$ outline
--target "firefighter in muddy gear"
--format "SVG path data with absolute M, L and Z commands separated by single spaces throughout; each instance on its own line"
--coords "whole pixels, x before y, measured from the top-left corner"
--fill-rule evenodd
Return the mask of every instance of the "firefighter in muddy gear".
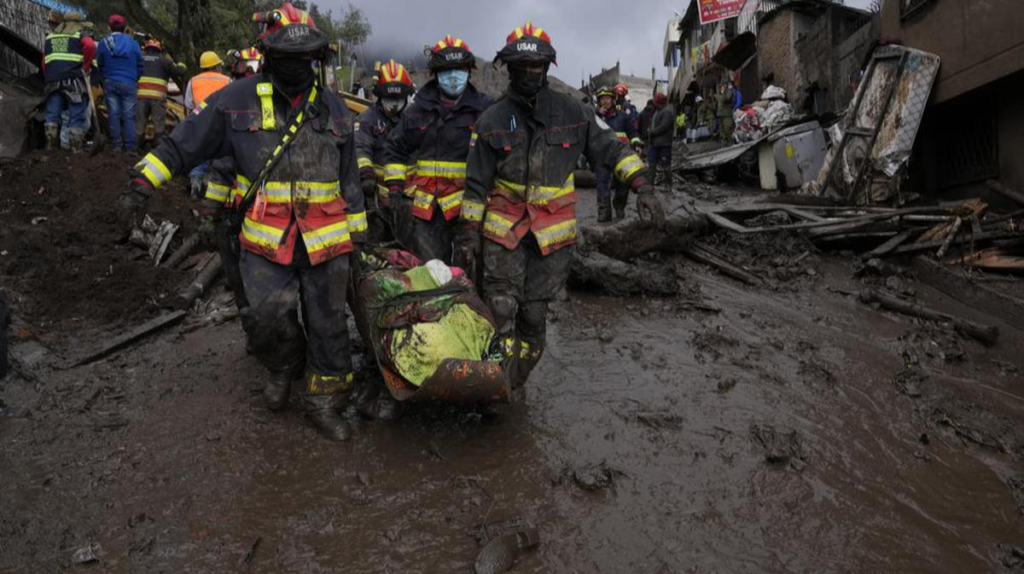
M 611 222 L 613 204 L 616 219 L 621 220 L 625 218 L 629 189 L 623 181 L 614 179 L 612 165 L 603 164 L 595 166 L 595 174 L 597 182 L 598 222 Z M 602 87 L 596 93 L 598 103 L 597 116 L 615 135 L 619 140 L 637 149 L 642 143 L 627 112 L 620 109 L 616 104 L 615 93 L 611 88 Z
M 252 351 L 271 374 L 264 395 L 273 411 L 285 407 L 292 381 L 303 378 L 303 401 L 308 417 L 326 437 L 345 441 L 352 431 L 338 412 L 354 385 L 345 310 L 351 252 L 364 240 L 367 226 L 356 161 L 352 115 L 338 97 L 317 85 L 313 62 L 327 57 L 328 38 L 307 18 L 301 23 L 279 24 L 260 42 L 266 61 L 264 72 L 234 83 L 209 97 L 206 108 L 185 120 L 135 167 L 131 188 L 121 199 L 122 218 L 137 213 L 155 188 L 200 162 L 227 157 L 232 161 L 238 193 L 233 196 L 221 186 L 208 188 L 207 200 L 232 203 L 240 223 L 240 271 L 248 304 L 240 316 Z
M 385 184 L 389 190 L 389 198 L 397 225 L 396 236 L 410 238 L 411 242 L 405 246 L 426 262 L 436 258 L 450 264 L 452 260 L 454 230 L 461 209 L 466 173 L 466 161 L 473 127 L 481 113 L 490 105 L 490 99 L 476 89 L 470 81 L 471 71 L 476 67 L 474 55 L 463 41 L 448 35 L 433 46 L 428 65 L 433 78 L 417 92 L 413 101 L 387 139 L 385 153 Z
M 45 38 L 42 68 L 46 94 L 44 126 L 47 150 L 59 149 L 61 115 L 65 107 L 69 112 L 67 130 L 71 151 L 80 151 L 84 143 L 86 127 L 86 115 L 89 109 L 89 99 L 84 75 L 90 72 L 96 49 L 94 41 L 89 36 L 81 34 L 83 26 L 74 23 L 82 21 L 81 17 L 66 19 L 55 11 L 51 11 L 48 20 L 52 30 Z M 69 13 L 70 17 L 78 13 Z
M 384 184 L 384 162 L 385 146 L 388 135 L 399 122 L 415 88 L 410 75 L 402 64 L 390 60 L 379 67 L 374 88 L 376 103 L 357 117 L 355 132 L 358 165 L 364 198 L 368 207 L 372 240 L 388 239 L 387 230 L 394 226 L 389 208 L 389 190 Z M 399 237 L 402 244 L 408 244 L 410 237 Z M 410 228 L 407 223 L 402 229 Z
M 154 125 L 153 142 L 158 141 L 164 134 L 166 122 L 166 103 L 169 81 L 173 79 L 180 83 L 186 70 L 185 64 L 176 63 L 164 53 L 161 41 L 151 37 L 144 45 L 143 58 L 143 71 L 138 83 L 136 118 L 136 133 L 139 140 L 145 146 L 145 129 L 148 121 L 152 120 Z
M 547 70 L 557 57 L 547 32 L 528 23 L 512 32 L 496 58 L 507 66 L 511 84 L 505 96 L 481 115 L 469 154 L 466 189 L 458 238 L 457 263 L 473 268 L 476 261 L 482 262 L 482 293 L 494 316 L 505 357 L 506 372 L 514 385 L 521 386 L 544 352 L 548 304 L 566 284 L 578 235 L 573 172 L 582 153 L 592 165 L 612 164 L 616 179 L 627 182 L 638 194 L 637 206 L 642 218 L 660 226 L 664 218 L 663 208 L 647 181 L 643 161 L 596 117 L 592 108 L 548 87 Z
M 615 96 L 615 105 L 617 109 L 627 114 L 633 124 L 635 130 L 639 131 L 639 114 L 636 108 L 629 99 L 629 89 L 627 85 L 620 83 L 615 85 L 613 89 Z

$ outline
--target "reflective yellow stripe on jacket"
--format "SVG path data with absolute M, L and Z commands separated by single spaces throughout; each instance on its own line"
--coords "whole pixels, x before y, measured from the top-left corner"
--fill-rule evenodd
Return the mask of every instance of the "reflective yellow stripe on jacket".
M 562 186 L 527 186 L 500 179 L 496 180 L 496 186 L 507 191 L 512 192 L 525 200 L 529 203 L 535 205 L 545 205 L 550 202 L 574 192 L 574 175 L 571 173 Z

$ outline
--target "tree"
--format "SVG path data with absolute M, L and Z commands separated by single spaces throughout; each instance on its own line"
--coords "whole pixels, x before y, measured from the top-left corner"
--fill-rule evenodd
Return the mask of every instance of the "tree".
M 283 0 L 79 0 L 90 13 L 90 19 L 101 24 L 113 13 L 123 13 L 126 7 L 130 25 L 137 30 L 156 36 L 175 59 L 187 64 L 192 71 L 197 70 L 199 54 L 210 49 L 224 57 L 228 52 L 253 45 L 257 38 L 257 31 L 251 21 L 252 13 L 269 11 L 279 7 Z M 324 11 L 314 2 L 296 0 L 292 3 L 300 9 L 309 11 L 317 25 L 340 50 L 339 56 L 344 62 L 354 47 L 364 43 L 370 35 L 372 28 L 361 10 L 350 5 L 345 8 L 340 19 L 335 18 L 331 11 Z

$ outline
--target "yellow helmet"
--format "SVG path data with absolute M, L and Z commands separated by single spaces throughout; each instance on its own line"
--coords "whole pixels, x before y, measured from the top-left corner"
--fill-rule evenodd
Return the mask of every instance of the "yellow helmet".
M 223 61 L 214 51 L 207 51 L 201 54 L 199 62 L 200 68 L 206 70 L 219 65 L 223 65 Z

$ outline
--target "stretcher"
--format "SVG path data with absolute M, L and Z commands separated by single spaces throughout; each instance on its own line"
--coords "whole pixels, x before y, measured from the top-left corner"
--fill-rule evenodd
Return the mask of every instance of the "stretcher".
M 493 341 L 494 321 L 470 279 L 455 268 L 448 268 L 437 262 L 423 263 L 411 253 L 394 249 L 378 248 L 362 253 L 354 274 L 352 305 L 359 334 L 373 354 L 390 394 L 399 402 L 440 401 L 454 403 L 484 403 L 509 402 L 509 384 Z M 453 272 L 450 280 L 436 280 L 424 289 L 422 278 L 428 276 L 427 267 Z M 454 348 L 463 356 L 447 357 L 435 350 Z

